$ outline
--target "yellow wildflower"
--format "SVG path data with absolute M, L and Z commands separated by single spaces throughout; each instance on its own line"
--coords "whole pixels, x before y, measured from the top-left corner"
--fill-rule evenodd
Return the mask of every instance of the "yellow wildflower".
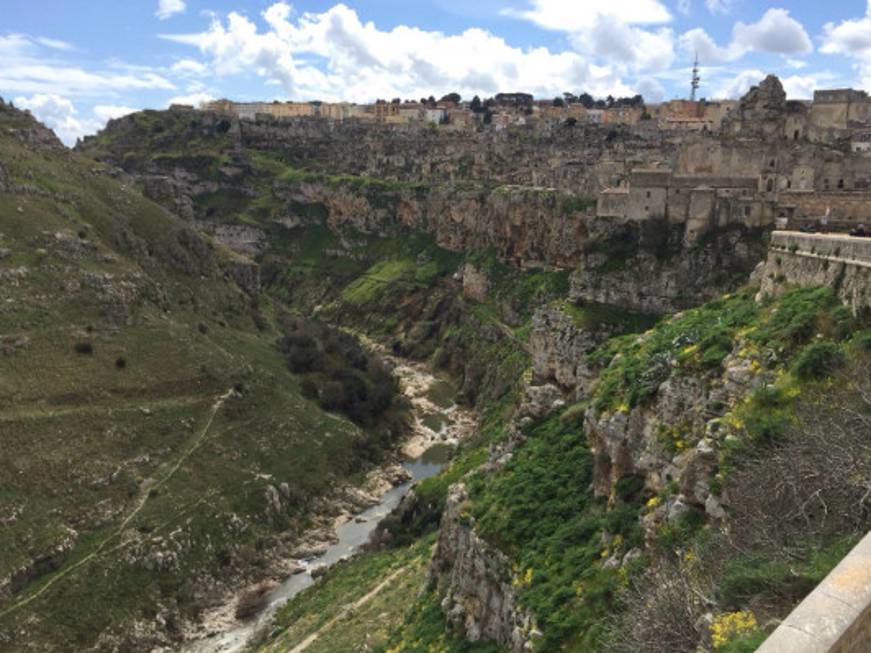
M 739 611 L 718 615 L 714 620 L 710 627 L 711 638 L 713 646 L 715 650 L 721 648 L 734 639 L 759 628 L 754 614 L 749 611 Z

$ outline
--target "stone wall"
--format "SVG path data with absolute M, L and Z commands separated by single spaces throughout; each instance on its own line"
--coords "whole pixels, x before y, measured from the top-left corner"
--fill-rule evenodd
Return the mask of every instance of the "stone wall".
M 757 272 L 761 283 L 760 296 L 776 296 L 791 285 L 814 286 L 829 286 L 856 312 L 869 305 L 871 294 L 871 238 L 856 238 L 844 235 L 824 234 L 807 234 L 798 232 L 774 231 L 767 260 Z
M 869 533 L 793 611 L 756 652 L 760 653 L 867 653 L 871 644 L 871 533 Z

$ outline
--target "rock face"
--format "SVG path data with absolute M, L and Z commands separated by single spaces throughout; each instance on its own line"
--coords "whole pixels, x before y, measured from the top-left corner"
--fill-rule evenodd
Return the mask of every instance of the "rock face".
M 599 333 L 594 334 L 576 326 L 571 317 L 557 307 L 551 306 L 542 306 L 533 314 L 532 325 L 529 337 L 529 348 L 532 359 L 533 379 L 536 383 L 555 381 L 560 387 L 573 393 L 578 400 L 584 396 L 589 385 L 595 377 L 595 372 L 587 362 L 586 357 L 607 335 Z
M 670 483 L 677 483 L 678 493 L 651 513 L 645 523 L 652 530 L 653 525 L 661 521 L 672 521 L 690 508 L 705 512 L 713 519 L 722 519 L 721 498 L 712 492 L 709 483 L 717 464 L 717 452 L 730 433 L 720 419 L 727 409 L 765 379 L 754 372 L 748 362 L 735 353 L 724 361 L 722 374 L 699 373 L 685 376 L 671 376 L 662 383 L 652 401 L 629 409 L 597 414 L 592 409 L 585 414 L 585 428 L 594 460 L 593 490 L 598 496 L 609 497 L 618 479 L 639 474 L 652 492 L 659 493 Z M 671 361 L 663 361 L 664 365 L 671 369 Z M 692 439 L 692 433 L 705 435 Z
M 763 232 L 738 228 L 713 232 L 707 241 L 688 248 L 672 242 L 664 256 L 654 248 L 644 248 L 643 235 L 638 241 L 642 246 L 625 265 L 615 266 L 614 260 L 601 253 L 585 253 L 579 260 L 571 278 L 570 298 L 576 302 L 593 302 L 612 305 L 639 312 L 661 314 L 672 312 L 693 306 L 718 296 L 744 282 L 757 264 L 765 255 L 766 247 Z
M 531 614 L 519 607 L 516 594 L 511 582 L 511 566 L 508 558 L 475 534 L 474 525 L 463 513 L 464 505 L 468 498 L 464 485 L 458 484 L 451 487 L 442 518 L 436 552 L 431 565 L 430 576 L 442 596 L 442 608 L 451 630 L 471 641 L 492 640 L 513 653 L 521 653 L 533 650 L 533 643 L 538 633 Z
M 475 266 L 468 263 L 464 265 L 462 272 L 463 294 L 467 297 L 482 302 L 486 300 L 490 287 L 490 282 L 485 272 L 480 270 Z

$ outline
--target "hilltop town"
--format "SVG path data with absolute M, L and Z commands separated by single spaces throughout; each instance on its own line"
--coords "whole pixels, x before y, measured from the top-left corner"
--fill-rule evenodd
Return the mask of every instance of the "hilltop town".
M 570 93 L 551 99 L 536 99 L 529 93 L 500 93 L 483 101 L 478 96 L 464 102 L 459 94 L 451 93 L 438 100 L 433 97 L 416 100 L 379 100 L 371 104 L 278 101 L 268 102 L 236 102 L 226 99 L 204 102 L 199 109 L 234 115 L 240 119 L 254 121 L 260 116 L 278 119 L 310 118 L 334 121 L 354 120 L 399 125 L 432 124 L 453 129 L 469 129 L 490 124 L 496 131 L 514 125 L 535 125 L 541 123 L 584 123 L 600 125 L 625 125 L 669 132 L 718 132 L 724 122 L 739 106 L 739 100 L 723 99 L 675 99 L 659 103 L 646 103 L 641 95 L 625 98 L 595 99 L 587 93 L 576 95 Z M 817 89 L 812 100 L 789 100 L 783 107 L 789 118 L 782 135 L 795 140 L 806 138 L 815 141 L 826 141 L 849 132 L 855 152 L 871 149 L 871 100 L 866 91 L 848 89 Z

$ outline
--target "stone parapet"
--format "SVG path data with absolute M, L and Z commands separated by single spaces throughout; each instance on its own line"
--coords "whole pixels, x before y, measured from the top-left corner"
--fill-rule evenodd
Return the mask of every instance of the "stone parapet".
M 871 648 L 871 533 L 869 533 L 801 603 L 789 615 L 756 652 L 760 653 L 867 653 Z

